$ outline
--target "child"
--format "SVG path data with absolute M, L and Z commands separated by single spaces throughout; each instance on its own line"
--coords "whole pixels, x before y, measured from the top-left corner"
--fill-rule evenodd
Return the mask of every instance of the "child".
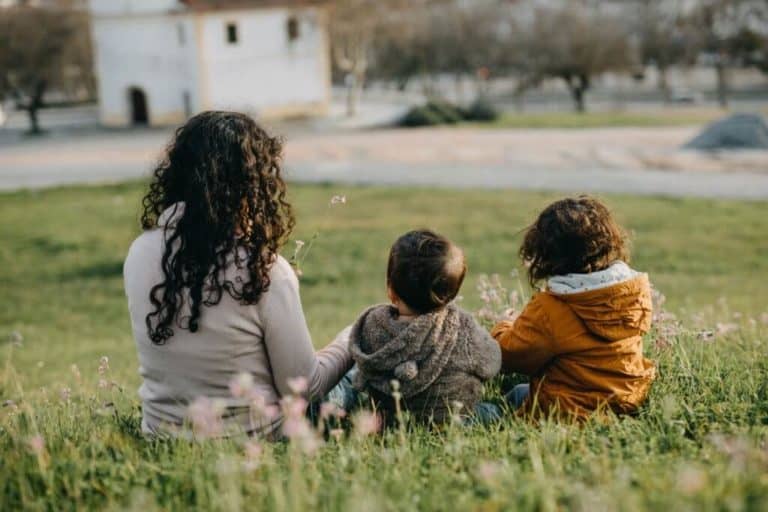
M 604 407 L 618 413 L 634 413 L 645 399 L 655 375 L 655 366 L 642 354 L 642 337 L 650 328 L 652 311 L 650 287 L 647 274 L 636 272 L 627 265 L 629 258 L 626 236 L 605 205 L 589 196 L 555 202 L 546 208 L 527 232 L 520 251 L 521 258 L 529 266 L 528 273 L 532 287 L 546 281 L 546 289 L 535 295 L 517 319 L 500 322 L 492 331 L 502 350 L 502 372 L 519 372 L 531 377 L 530 387 L 518 386 L 512 393 L 512 403 L 528 413 L 558 414 L 567 417 L 583 418 Z
M 387 421 L 391 422 L 396 413 L 396 403 L 393 394 L 399 392 L 401 409 L 410 411 L 416 421 L 442 423 L 461 411 L 473 412 L 481 396 L 484 382 L 497 374 L 501 363 L 501 355 L 498 345 L 475 321 L 471 315 L 452 304 L 462 284 L 467 268 L 462 251 L 445 238 L 430 231 L 423 230 L 410 232 L 400 237 L 391 248 L 387 271 L 387 291 L 391 304 L 373 306 L 364 312 L 354 325 L 350 337 L 350 350 L 359 370 L 355 378 L 355 388 L 367 392 Z

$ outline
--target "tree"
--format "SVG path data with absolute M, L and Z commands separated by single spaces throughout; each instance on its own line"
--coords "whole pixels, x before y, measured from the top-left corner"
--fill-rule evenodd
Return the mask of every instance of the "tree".
M 670 68 L 676 65 L 693 62 L 696 52 L 695 38 L 686 25 L 686 12 L 678 2 L 670 2 L 666 0 L 640 0 L 628 14 L 633 22 L 633 32 L 638 36 L 640 56 L 643 65 L 652 65 L 658 70 L 658 86 L 666 102 L 671 99 L 671 93 L 667 79 L 667 73 Z
M 477 78 L 479 69 L 495 69 L 499 60 L 499 16 L 506 6 L 499 0 L 476 1 L 472 5 L 454 0 L 432 0 L 410 8 L 395 15 L 397 30 L 385 31 L 375 45 L 372 71 L 378 79 L 393 80 L 403 87 L 410 79 L 419 78 L 424 86 L 424 94 L 428 97 L 435 94 L 434 79 L 438 77 L 454 76 L 458 86 L 465 77 Z
M 563 81 L 571 94 L 576 112 L 582 112 L 586 110 L 585 97 L 595 76 L 611 71 L 631 71 L 637 63 L 636 53 L 629 42 L 624 23 L 617 16 L 604 13 L 582 2 L 570 1 L 559 6 L 536 8 L 531 19 L 521 16 L 516 18 L 506 44 L 509 64 L 520 76 L 520 89 L 535 86 L 547 79 L 555 78 Z
M 763 0 L 699 0 L 689 18 L 689 23 L 696 31 L 699 38 L 699 47 L 704 51 L 714 68 L 717 78 L 717 97 L 720 105 L 726 108 L 728 101 L 728 70 L 735 65 L 759 65 L 766 57 L 755 57 L 754 53 L 766 48 L 760 42 L 758 33 L 753 25 L 762 25 L 763 30 L 768 19 L 768 4 Z M 758 36 L 757 40 L 752 36 Z
M 347 88 L 347 116 L 355 116 L 358 101 L 366 79 L 375 41 L 386 31 L 393 27 L 391 15 L 407 4 L 406 0 L 334 0 L 331 5 L 331 16 L 330 27 L 333 61 L 336 68 L 345 74 L 345 84 Z
M 36 7 L 23 4 L 0 9 L 0 97 L 11 96 L 28 112 L 31 134 L 42 133 L 38 118 L 38 112 L 43 105 L 46 93 L 53 89 L 64 90 L 78 83 L 90 88 L 92 84 L 87 77 L 91 77 L 90 47 L 84 39 L 88 33 L 88 20 L 86 12 L 65 7 Z

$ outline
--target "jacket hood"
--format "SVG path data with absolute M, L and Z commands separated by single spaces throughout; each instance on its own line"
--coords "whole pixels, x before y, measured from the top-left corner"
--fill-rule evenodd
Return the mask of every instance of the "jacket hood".
M 350 337 L 350 351 L 360 370 L 355 385 L 361 388 L 367 386 L 388 394 L 392 392 L 391 381 L 395 379 L 399 381 L 399 391 L 404 398 L 416 395 L 425 390 L 442 374 L 458 344 L 461 323 L 472 318 L 453 305 L 409 320 L 400 320 L 396 309 L 389 305 L 377 305 L 366 310 L 354 325 Z
M 627 278 L 616 282 L 607 281 L 601 283 L 598 287 L 574 293 L 557 293 L 550 288 L 547 292 L 567 304 L 584 323 L 588 330 L 599 337 L 608 341 L 616 341 L 645 334 L 651 327 L 652 308 L 651 289 L 647 274 L 633 272 Z

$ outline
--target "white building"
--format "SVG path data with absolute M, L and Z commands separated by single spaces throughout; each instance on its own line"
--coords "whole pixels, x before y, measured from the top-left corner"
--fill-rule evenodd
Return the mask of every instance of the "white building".
M 213 109 L 242 111 L 264 118 L 322 114 L 330 103 L 330 60 L 326 10 L 319 1 L 304 0 L 90 0 L 96 71 L 99 83 L 100 118 L 104 125 L 125 126 L 133 124 L 163 125 L 180 123 L 196 112 Z

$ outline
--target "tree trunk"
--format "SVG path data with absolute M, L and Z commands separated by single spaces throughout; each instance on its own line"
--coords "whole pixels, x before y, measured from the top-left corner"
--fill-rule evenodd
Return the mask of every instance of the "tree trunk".
M 365 70 L 358 70 L 348 73 L 345 79 L 347 90 L 346 113 L 347 117 L 354 117 L 357 113 L 357 109 L 364 85 L 365 77 Z
M 589 86 L 589 78 L 582 75 L 576 77 L 569 75 L 563 77 L 570 91 L 574 104 L 576 112 L 583 113 L 586 111 L 585 100 L 585 94 Z
M 346 117 L 353 117 L 356 115 L 357 99 L 357 88 L 355 84 L 350 80 L 347 84 L 346 107 Z
M 728 94 L 727 71 L 723 57 L 720 55 L 715 67 L 717 78 L 717 95 L 718 103 L 721 108 L 727 108 L 728 104 Z
M 667 104 L 671 102 L 671 92 L 668 81 L 667 71 L 668 71 L 666 66 L 658 66 L 658 88 L 662 95 L 663 101 Z
M 39 135 L 43 133 L 39 123 L 38 113 L 43 104 L 43 99 L 47 85 L 45 81 L 37 83 L 26 107 L 30 125 L 29 134 L 34 135 Z

